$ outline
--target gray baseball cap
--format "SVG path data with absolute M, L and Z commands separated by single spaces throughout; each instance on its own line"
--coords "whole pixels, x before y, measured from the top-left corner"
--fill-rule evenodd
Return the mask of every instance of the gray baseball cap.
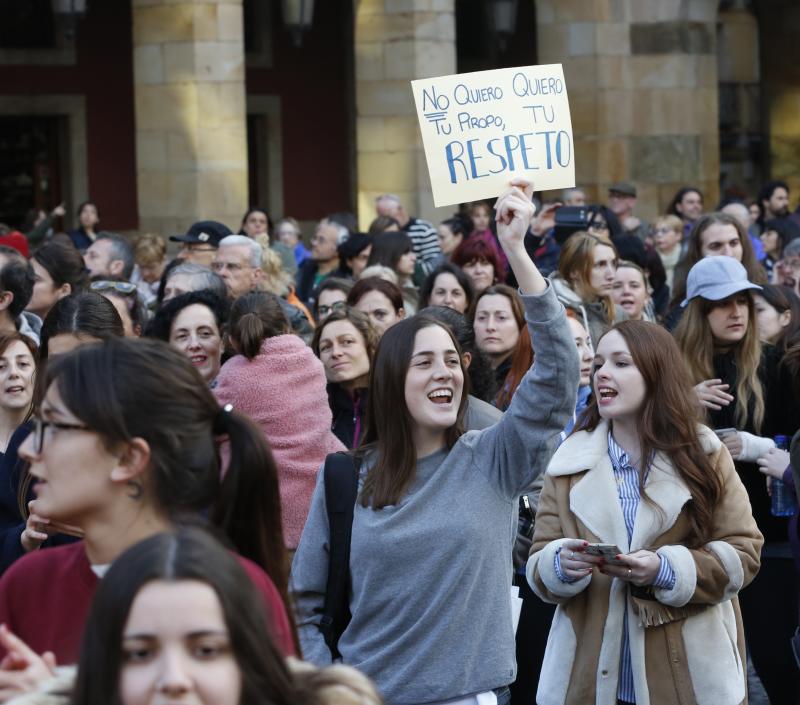
M 687 279 L 686 292 L 686 298 L 681 304 L 682 308 L 687 306 L 690 300 L 699 297 L 712 301 L 719 301 L 741 291 L 751 289 L 762 291 L 762 287 L 749 281 L 746 270 L 742 264 L 734 258 L 726 256 L 711 256 L 698 261 L 690 270 Z

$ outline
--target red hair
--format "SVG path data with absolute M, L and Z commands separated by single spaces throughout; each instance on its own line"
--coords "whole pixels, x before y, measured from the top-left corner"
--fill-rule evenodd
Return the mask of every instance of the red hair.
M 519 339 L 511 358 L 511 366 L 492 404 L 503 411 L 507 409 L 516 390 L 525 374 L 533 363 L 534 353 L 530 336 L 525 319 L 523 302 L 517 291 L 511 287 L 501 284 L 488 287 L 477 299 L 475 304 L 486 295 L 502 295 L 509 299 L 512 313 L 519 330 Z
M 496 252 L 483 238 L 471 237 L 462 241 L 456 248 L 450 258 L 453 263 L 460 267 L 462 267 L 476 261 L 485 261 L 492 265 L 494 269 L 494 281 L 498 281 L 504 270 L 504 266 L 500 260 Z

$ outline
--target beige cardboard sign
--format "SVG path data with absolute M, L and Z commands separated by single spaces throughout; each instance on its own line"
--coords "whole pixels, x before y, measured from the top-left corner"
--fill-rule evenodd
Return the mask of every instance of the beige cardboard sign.
M 569 102 L 561 63 L 468 73 L 411 81 L 432 186 L 434 203 L 438 207 L 494 197 L 503 192 L 513 177 L 524 176 L 533 182 L 537 190 L 567 188 L 575 185 L 574 154 Z

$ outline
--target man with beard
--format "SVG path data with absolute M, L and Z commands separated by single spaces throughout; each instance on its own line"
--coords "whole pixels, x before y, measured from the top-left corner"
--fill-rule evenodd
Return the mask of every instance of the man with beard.
M 775 180 L 766 183 L 759 192 L 758 199 L 761 215 L 755 224 L 759 233 L 763 232 L 765 223 L 772 220 L 777 220 L 787 225 L 793 237 L 800 237 L 800 224 L 790 215 L 789 206 L 789 188 L 787 182 Z

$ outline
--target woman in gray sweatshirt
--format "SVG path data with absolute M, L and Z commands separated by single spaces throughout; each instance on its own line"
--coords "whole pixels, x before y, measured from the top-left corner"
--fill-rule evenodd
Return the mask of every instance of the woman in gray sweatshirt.
M 371 375 L 368 428 L 352 531 L 350 562 L 352 618 L 337 644 L 343 660 L 372 677 L 389 705 L 452 703 L 460 705 L 503 705 L 509 699 L 507 686 L 516 678 L 515 647 L 510 605 L 511 557 L 517 518 L 517 500 L 544 469 L 574 406 L 579 375 L 578 357 L 562 305 L 526 253 L 522 242 L 533 215 L 530 184 L 517 179 L 496 204 L 499 239 L 520 286 L 536 357 L 501 422 L 485 430 L 460 433 L 467 395 L 458 347 L 449 330 L 431 318 L 415 317 L 390 328 L 382 339 Z M 307 523 L 294 559 L 291 582 L 304 658 L 320 665 L 331 662 L 331 654 L 319 629 L 328 572 L 329 523 L 325 505 L 324 476 L 320 471 Z

